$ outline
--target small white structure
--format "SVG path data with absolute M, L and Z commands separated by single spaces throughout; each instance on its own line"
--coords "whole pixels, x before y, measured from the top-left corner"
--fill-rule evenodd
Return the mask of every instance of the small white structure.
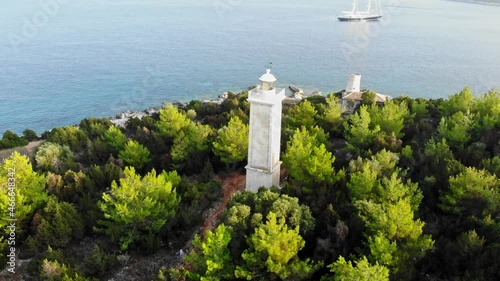
M 282 113 L 282 102 L 285 97 L 285 89 L 276 89 L 274 84 L 276 79 L 270 72 L 268 68 L 266 73 L 260 77 L 261 84 L 249 92 L 248 99 L 250 103 L 250 119 L 248 157 L 248 164 L 246 167 L 246 188 L 255 192 L 261 187 L 279 186 L 281 160 L 280 162 L 280 154 L 281 123 Z
M 341 104 L 344 111 L 350 113 L 352 113 L 355 109 L 363 100 L 363 92 L 360 90 L 361 76 L 360 74 L 350 74 L 347 83 L 345 91 L 342 94 Z M 380 105 L 384 104 L 387 101 L 391 100 L 393 98 L 391 96 L 379 94 L 380 93 L 375 93 L 375 102 Z
M 348 79 L 345 91 L 347 93 L 360 92 L 361 75 L 359 74 L 350 74 L 348 78 Z

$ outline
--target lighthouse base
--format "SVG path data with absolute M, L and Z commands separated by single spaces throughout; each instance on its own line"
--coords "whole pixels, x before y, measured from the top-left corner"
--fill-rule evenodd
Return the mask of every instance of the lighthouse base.
M 280 169 L 281 161 L 270 171 L 246 166 L 246 189 L 255 192 L 261 187 L 269 188 L 273 186 L 279 187 L 280 173 Z

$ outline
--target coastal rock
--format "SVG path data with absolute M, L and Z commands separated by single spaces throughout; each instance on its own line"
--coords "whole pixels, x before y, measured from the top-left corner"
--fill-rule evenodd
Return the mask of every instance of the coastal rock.
M 153 114 L 158 112 L 158 109 L 154 108 L 150 108 L 144 111 L 125 111 L 120 113 L 114 118 L 110 118 L 111 123 L 118 127 L 125 127 L 128 120 L 132 118 L 136 118 L 141 119 L 145 116 L 149 116 Z
M 294 94 L 296 93 L 300 93 L 303 94 L 303 90 L 295 86 L 291 85 L 290 84 L 289 88 Z
M 294 92 L 292 96 L 294 99 L 298 99 L 300 100 L 304 98 L 304 96 L 303 92 L 296 92 L 295 93 Z
M 229 95 L 230 94 L 226 91 L 227 92 L 224 92 L 218 96 L 220 99 L 227 99 Z
M 223 103 L 222 102 L 225 100 L 223 99 L 219 99 L 217 100 L 202 100 L 202 103 L 205 104 L 210 103 L 214 103 L 219 105 Z
M 148 108 L 145 112 L 149 115 L 152 115 L 157 113 L 160 111 L 156 108 L 154 107 L 150 107 L 152 108 Z

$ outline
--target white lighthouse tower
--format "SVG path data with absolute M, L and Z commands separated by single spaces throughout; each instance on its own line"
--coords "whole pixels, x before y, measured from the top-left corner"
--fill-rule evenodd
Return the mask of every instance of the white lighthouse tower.
M 282 102 L 285 97 L 285 89 L 275 89 L 275 83 L 276 79 L 270 72 L 268 68 L 266 73 L 260 77 L 261 84 L 249 92 L 248 100 L 250 103 L 250 125 L 248 155 L 248 164 L 246 167 L 246 188 L 255 192 L 261 187 L 279 186 L 281 160 L 280 156 L 281 121 L 282 115 Z
M 348 79 L 345 91 L 346 94 L 358 92 L 360 92 L 361 75 L 359 74 L 350 74 L 348 78 Z

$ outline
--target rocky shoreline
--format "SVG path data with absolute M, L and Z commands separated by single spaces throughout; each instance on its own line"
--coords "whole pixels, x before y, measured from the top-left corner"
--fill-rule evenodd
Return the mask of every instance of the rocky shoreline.
M 147 109 L 142 111 L 128 111 L 122 112 L 118 114 L 114 117 L 109 118 L 112 124 L 113 123 L 115 126 L 120 127 L 125 127 L 128 120 L 132 118 L 136 118 L 141 119 L 146 116 L 150 116 L 154 114 L 159 112 L 159 109 L 155 107 L 151 107 Z
M 167 103 L 163 103 L 162 106 L 158 107 L 154 106 L 141 111 L 135 111 L 129 110 L 122 112 L 118 114 L 113 117 L 109 117 L 110 120 L 115 126 L 124 128 L 128 120 L 132 118 L 136 118 L 141 119 L 146 116 L 150 116 L 159 112 L 160 110 Z M 287 102 L 297 103 L 304 98 L 311 96 L 315 96 L 322 95 L 322 92 L 316 90 L 308 91 L 298 87 L 291 85 L 284 89 L 286 89 Z M 217 99 L 209 100 L 202 100 L 201 103 L 209 103 L 222 104 L 228 97 L 230 92 L 226 91 L 219 95 L 218 95 Z M 186 103 L 181 103 L 177 102 L 173 105 L 182 106 L 188 105 Z
M 163 103 L 161 107 L 153 106 L 141 111 L 134 111 L 128 110 L 120 113 L 113 117 L 108 118 L 114 125 L 118 127 L 125 127 L 128 120 L 132 118 L 136 118 L 141 119 L 146 116 L 150 116 L 159 112 L 160 110 L 167 103 Z M 230 92 L 225 92 L 220 94 L 217 99 L 213 100 L 202 100 L 202 103 L 215 103 L 221 105 L 224 100 L 228 98 Z M 188 105 L 185 103 L 176 102 L 172 104 L 180 107 Z

